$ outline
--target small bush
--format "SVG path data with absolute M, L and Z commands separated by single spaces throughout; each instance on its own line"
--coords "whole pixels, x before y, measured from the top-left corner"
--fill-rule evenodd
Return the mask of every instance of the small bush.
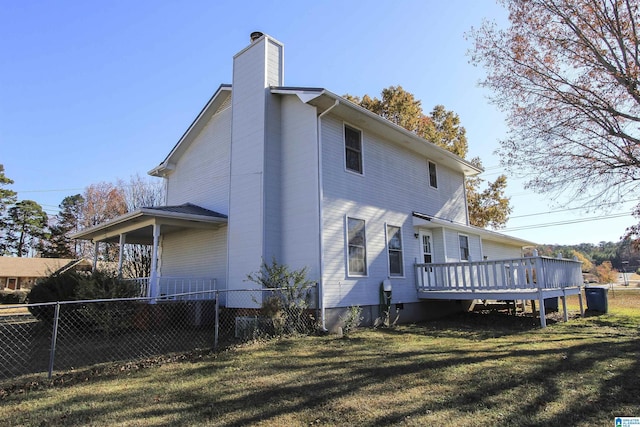
M 98 302 L 85 304 L 80 309 L 83 319 L 95 329 L 107 335 L 113 335 L 131 326 L 136 304 L 131 301 L 126 301 L 115 304 L 107 302 Z M 112 273 L 104 272 L 95 272 L 90 276 L 84 277 L 80 280 L 76 289 L 76 300 L 97 300 L 121 298 L 130 298 L 140 296 L 137 287 L 134 283 L 122 281 Z
M 28 296 L 29 292 L 28 290 L 21 290 L 4 289 L 0 291 L 0 304 L 21 304 L 25 303 Z
M 350 306 L 346 314 L 340 317 L 340 320 L 343 326 L 342 327 L 344 336 L 347 336 L 351 332 L 358 328 L 360 324 L 363 319 L 362 314 L 362 308 L 359 306 Z
M 114 273 L 97 271 L 89 275 L 81 275 L 74 293 L 77 300 L 109 299 L 118 298 L 131 298 L 139 296 L 139 290 L 135 283 L 128 281 L 124 281 L 117 277 Z
M 70 271 L 60 274 L 52 275 L 39 281 L 30 292 L 28 300 L 31 304 L 52 302 L 100 299 L 126 298 L 137 296 L 137 289 L 134 284 L 120 280 L 114 273 L 106 272 L 96 272 L 90 273 Z M 65 311 L 73 310 L 83 312 L 83 318 L 89 322 L 104 325 L 109 322 L 101 311 L 105 307 L 100 307 L 96 304 L 92 304 L 82 307 L 76 304 L 63 306 Z M 40 320 L 52 321 L 54 313 L 54 306 L 29 306 L 30 313 Z M 101 329 L 110 329 L 108 326 Z M 117 312 L 113 315 L 118 317 Z
M 274 332 L 277 335 L 311 332 L 313 323 L 308 311 L 311 296 L 309 291 L 313 282 L 307 278 L 307 267 L 297 270 L 291 270 L 287 265 L 278 263 L 274 258 L 270 264 L 263 262 L 260 271 L 247 275 L 247 280 L 259 285 L 264 289 L 271 289 L 271 293 L 263 298 L 262 305 L 262 313 L 271 320 Z
M 76 289 L 81 279 L 81 273 L 71 271 L 60 274 L 55 274 L 40 280 L 37 283 L 31 290 L 28 300 L 30 304 L 46 303 L 60 301 L 72 301 L 76 299 L 75 296 Z M 54 306 L 29 306 L 29 310 L 33 316 L 40 320 L 53 321 L 54 310 Z

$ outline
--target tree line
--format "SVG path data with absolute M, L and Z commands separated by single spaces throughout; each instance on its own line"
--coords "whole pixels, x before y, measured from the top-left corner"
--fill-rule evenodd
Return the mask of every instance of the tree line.
M 4 166 L 0 163 L 0 256 L 59 258 L 94 258 L 95 246 L 90 242 L 71 239 L 70 235 L 82 229 L 94 226 L 116 217 L 143 207 L 159 206 L 164 200 L 162 182 L 144 179 L 138 175 L 133 176 L 127 181 L 119 180 L 114 183 L 103 182 L 89 185 L 83 193 L 67 196 L 60 202 L 58 213 L 52 216 L 47 215 L 41 205 L 32 200 L 18 200 L 18 193 L 9 187 L 15 182 L 5 175 Z M 142 277 L 148 275 L 150 264 L 150 249 L 142 245 L 125 245 L 126 259 L 131 260 L 124 267 L 129 277 Z M 98 260 L 112 262 L 118 259 L 118 245 L 104 244 L 99 247 Z

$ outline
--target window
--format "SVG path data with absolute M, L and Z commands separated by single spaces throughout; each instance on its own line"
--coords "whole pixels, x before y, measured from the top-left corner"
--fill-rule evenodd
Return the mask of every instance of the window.
M 362 154 L 362 135 L 360 131 L 346 125 L 344 127 L 345 149 L 345 159 L 346 169 L 361 174 L 363 173 Z
M 431 235 L 429 234 L 422 234 L 422 240 L 423 262 L 425 263 L 432 263 Z
M 428 161 L 429 181 L 430 187 L 435 188 L 439 187 L 438 186 L 437 177 L 437 170 L 436 165 L 434 162 Z
M 387 240 L 389 263 L 389 272 L 391 276 L 403 276 L 402 236 L 401 229 L 402 228 L 393 226 L 387 225 Z
M 17 278 L 7 278 L 6 284 L 6 288 L 9 289 L 15 290 L 19 289 L 19 287 Z
M 347 218 L 348 244 L 348 275 L 367 275 L 366 253 L 365 221 L 363 220 L 352 218 Z
M 468 261 L 469 259 L 469 245 L 468 236 L 463 235 L 459 235 L 460 251 L 460 259 L 463 261 Z

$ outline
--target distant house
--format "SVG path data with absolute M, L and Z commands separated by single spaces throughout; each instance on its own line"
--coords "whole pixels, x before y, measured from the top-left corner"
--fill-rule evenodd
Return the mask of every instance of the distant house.
M 221 85 L 168 155 L 150 174 L 165 179 L 166 206 L 141 209 L 76 233 L 74 238 L 103 242 L 148 244 L 153 247 L 151 275 L 141 287 L 152 297 L 169 293 L 169 283 L 190 281 L 201 289 L 206 283 L 220 290 L 239 290 L 254 286 L 246 281 L 247 274 L 259 270 L 262 262 L 274 259 L 295 269 L 307 266 L 310 279 L 318 283 L 318 308 L 323 326 L 332 329 L 349 306 L 361 306 L 368 322 L 380 314 L 382 283 L 392 290 L 392 302 L 402 321 L 414 321 L 465 308 L 464 299 L 489 298 L 538 299 L 567 295 L 567 286 L 575 293 L 582 282 L 578 263 L 571 260 L 549 260 L 538 257 L 523 258 L 523 249 L 535 243 L 469 225 L 464 179 L 482 171 L 460 157 L 323 88 L 284 86 L 284 46 L 271 36 L 253 33 L 251 43 L 234 56 L 232 85 Z M 231 294 L 221 305 L 241 307 Z M 552 263 L 555 275 L 542 273 Z
M 8 257 L 2 256 L 0 259 L 0 289 L 21 290 L 28 290 L 35 284 L 37 280 L 48 276 L 55 272 L 64 271 L 68 269 L 85 270 L 90 270 L 92 267 L 92 263 L 85 259 L 47 258 L 36 258 Z

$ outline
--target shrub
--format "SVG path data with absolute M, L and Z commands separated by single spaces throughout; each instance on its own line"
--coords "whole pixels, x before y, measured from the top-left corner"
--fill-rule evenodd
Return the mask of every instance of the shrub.
M 344 336 L 348 336 L 350 332 L 351 332 L 358 328 L 360 324 L 363 319 L 362 314 L 362 308 L 359 306 L 350 306 L 346 314 L 340 317 L 340 320 L 343 326 L 342 327 Z
M 120 279 L 115 273 L 97 271 L 89 275 L 81 275 L 74 293 L 77 300 L 109 299 L 118 298 L 131 298 L 139 296 L 139 291 L 136 284 L 132 282 Z
M 28 302 L 34 304 L 61 301 L 68 301 L 101 299 L 124 298 L 137 296 L 137 289 L 134 284 L 120 280 L 114 273 L 106 272 L 96 272 L 90 273 L 69 271 L 61 274 L 55 274 L 41 280 L 34 286 L 29 295 Z M 98 326 L 104 330 L 110 330 L 113 322 L 123 314 L 113 309 L 110 314 L 105 314 L 107 307 L 98 303 L 92 303 L 84 306 L 74 304 L 63 306 L 65 311 L 77 311 L 82 314 L 83 319 Z M 40 320 L 52 321 L 55 307 L 49 306 L 29 306 L 30 312 Z
M 21 304 L 25 303 L 28 295 L 30 291 L 21 289 L 17 290 L 7 289 L 2 289 L 0 292 L 0 304 Z
M 311 332 L 313 322 L 308 313 L 310 302 L 310 289 L 313 282 L 307 278 L 307 267 L 297 270 L 292 270 L 286 265 L 278 263 L 274 258 L 270 264 L 263 262 L 260 271 L 247 275 L 247 280 L 255 283 L 264 288 L 274 290 L 267 296 L 263 297 L 262 306 L 262 313 L 270 319 L 276 335 L 296 333 L 294 332 L 305 333 Z
M 34 304 L 61 301 L 70 301 L 75 300 L 75 293 L 81 278 L 81 273 L 71 271 L 60 274 L 55 274 L 40 280 L 37 283 L 31 290 L 28 300 L 29 304 Z M 53 321 L 54 310 L 54 306 L 33 306 L 29 305 L 29 310 L 33 316 L 40 320 Z
M 131 326 L 136 303 L 132 301 L 123 301 L 121 302 L 94 302 L 82 305 L 79 310 L 85 322 L 106 335 L 111 335 Z M 81 278 L 76 289 L 76 300 L 99 300 L 121 298 L 132 298 L 140 295 L 134 283 L 121 280 L 114 273 L 97 271 L 90 276 Z

